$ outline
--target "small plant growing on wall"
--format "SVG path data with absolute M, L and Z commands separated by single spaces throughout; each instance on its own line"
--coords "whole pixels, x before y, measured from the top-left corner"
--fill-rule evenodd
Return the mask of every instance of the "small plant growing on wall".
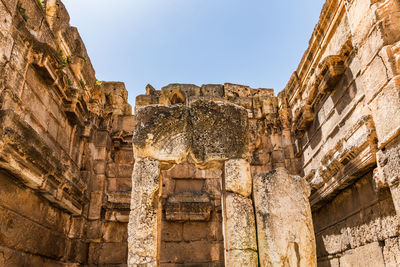
M 67 64 L 67 60 L 64 58 L 62 50 L 58 48 L 57 51 L 57 53 L 61 62 L 57 68 L 60 69 L 61 69 L 65 68 Z
M 85 82 L 81 79 L 80 78 L 80 82 L 79 80 L 81 87 L 85 90 L 87 90 Z
M 18 3 L 17 7 L 19 12 L 25 21 L 29 20 L 28 19 L 28 17 L 26 13 L 26 9 L 22 7 L 22 4 L 20 3 Z
M 86 57 L 81 56 L 77 56 L 81 59 L 86 63 L 87 63 L 87 61 Z
M 66 58 L 66 62 L 69 64 L 73 64 L 73 60 L 72 60 L 71 56 L 67 56 Z
M 72 81 L 68 78 L 70 77 L 66 77 L 67 84 L 70 88 L 73 84 Z
M 37 0 L 37 2 L 42 9 L 46 8 L 45 7 L 45 5 L 44 0 Z

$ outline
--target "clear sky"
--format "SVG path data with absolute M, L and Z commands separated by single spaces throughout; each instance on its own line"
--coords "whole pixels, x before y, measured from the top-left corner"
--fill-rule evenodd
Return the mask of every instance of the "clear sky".
M 228 82 L 249 85 L 255 88 L 274 88 L 276 93 L 284 88 L 292 73 L 296 68 L 305 50 L 319 16 L 324 0 L 318 0 L 101 0 L 63 0 L 71 16 L 71 25 L 77 27 L 84 41 L 99 80 L 116 81 L 124 81 L 129 92 L 129 102 L 133 105 L 136 95 L 145 93 L 145 86 L 150 82 L 157 90 L 170 83 L 193 83 L 199 85 L 209 83 L 223 83 Z

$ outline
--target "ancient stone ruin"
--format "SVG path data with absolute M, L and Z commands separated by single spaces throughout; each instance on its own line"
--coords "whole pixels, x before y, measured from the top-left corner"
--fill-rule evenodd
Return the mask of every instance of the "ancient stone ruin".
M 98 81 L 83 43 L 76 28 L 70 26 L 67 11 L 60 0 L 0 0 L 0 266 L 250 266 L 318 266 L 327 267 L 360 266 L 400 266 L 400 2 L 396 0 L 327 0 L 303 58 L 284 89 L 276 96 L 273 90 L 232 84 L 212 85 L 171 84 L 158 90 L 148 84 L 145 94 L 137 96 L 133 116 L 124 83 Z

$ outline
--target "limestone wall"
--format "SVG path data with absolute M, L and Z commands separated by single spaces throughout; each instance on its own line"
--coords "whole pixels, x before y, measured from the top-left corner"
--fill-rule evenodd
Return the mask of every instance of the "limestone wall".
M 69 16 L 60 0 L 0 0 L 0 240 L 0 266 L 74 266 L 78 265 L 119 266 L 139 264 L 173 266 L 192 264 L 211 266 L 251 266 L 264 265 L 315 266 L 315 246 L 319 266 L 400 266 L 399 214 L 400 210 L 400 67 L 399 58 L 400 36 L 400 3 L 396 0 L 327 0 L 306 52 L 282 93 L 275 97 L 272 89 L 256 89 L 236 84 L 211 85 L 171 84 L 158 90 L 148 85 L 145 93 L 136 98 L 136 125 L 123 83 L 98 81 L 77 29 L 69 25 Z
M 145 94 L 136 98 L 136 119 L 133 139 L 134 155 L 137 160 L 132 178 L 134 182 L 131 206 L 130 222 L 128 226 L 129 266 L 154 266 L 158 263 L 162 266 L 187 266 L 191 264 L 202 266 L 250 266 L 316 266 L 315 245 L 310 206 L 308 202 L 309 189 L 303 178 L 293 175 L 301 173 L 291 130 L 290 110 L 285 102 L 274 96 L 272 89 L 253 89 L 247 86 L 230 84 L 212 85 L 170 84 L 159 91 L 148 85 Z
M 0 165 L 1 171 L 0 184 L 0 266 L 60 266 L 64 264 L 127 264 L 127 227 L 131 186 L 130 178 L 133 164 L 132 142 L 133 118 L 130 107 L 127 103 L 127 92 L 122 82 L 98 82 L 84 45 L 76 28 L 69 26 L 69 17 L 61 1 L 50 0 L 46 1 L 26 0 L 19 1 L 3 0 L 0 4 L 1 23 L 0 28 Z
M 365 266 L 394 266 L 400 264 L 397 258 L 398 252 L 399 220 L 394 208 L 398 206 L 397 187 L 398 163 L 394 164 L 385 154 L 393 153 L 400 144 L 395 140 L 399 133 L 400 121 L 400 93 L 397 49 L 400 39 L 400 7 L 398 1 L 368 1 L 364 0 L 342 1 L 328 0 L 325 4 L 319 21 L 310 40 L 310 45 L 284 91 L 279 96 L 286 100 L 292 112 L 292 130 L 296 137 L 296 150 L 302 162 L 300 170 L 312 187 L 310 201 L 313 211 L 313 217 L 316 234 L 318 258 L 321 266 Z

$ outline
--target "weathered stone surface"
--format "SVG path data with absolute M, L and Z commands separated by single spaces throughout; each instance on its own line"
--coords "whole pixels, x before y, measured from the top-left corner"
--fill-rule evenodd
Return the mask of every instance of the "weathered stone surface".
M 257 264 L 255 248 L 229 250 L 223 243 L 249 247 L 254 238 L 245 216 L 253 216 L 251 200 L 251 178 L 242 171 L 228 172 L 248 160 L 254 177 L 262 172 L 285 168 L 292 174 L 301 174 L 312 186 L 311 204 L 317 243 L 318 264 L 324 266 L 399 266 L 399 222 L 400 206 L 399 143 L 400 5 L 398 0 L 367 1 L 363 0 L 341 1 L 327 0 L 305 53 L 283 92 L 275 97 L 272 89 L 253 89 L 248 86 L 232 84 L 211 85 L 171 84 L 158 91 L 148 84 L 145 94 L 137 97 L 135 110 L 139 121 L 135 126 L 124 83 L 98 81 L 77 28 L 69 26 L 69 15 L 61 0 L 2 0 L 0 4 L 0 173 L 0 266 L 34 266 L 123 265 L 127 263 L 127 229 L 132 191 L 132 213 L 139 213 L 131 221 L 145 220 L 130 226 L 143 241 L 130 246 L 137 251 L 158 239 L 159 248 L 148 248 L 149 259 L 136 255 L 137 260 L 149 266 L 156 265 L 156 252 L 163 266 L 223 266 L 225 250 L 228 266 L 252 266 Z M 288 218 L 273 229 L 269 244 L 292 243 L 278 252 L 295 261 L 283 260 L 285 264 L 297 265 L 297 250 L 300 258 L 309 250 L 293 244 L 306 241 L 297 236 L 307 236 L 297 223 L 294 208 L 307 201 L 299 201 L 278 209 L 277 205 L 301 195 L 300 184 L 293 194 L 289 182 L 279 197 L 273 191 L 258 201 L 267 205 L 254 204 L 256 211 L 267 210 L 270 200 L 275 210 L 266 220 L 272 220 L 283 213 Z M 135 158 L 151 172 L 150 161 L 159 160 L 163 179 L 159 189 L 155 179 L 144 179 L 136 189 L 130 178 Z M 166 222 L 168 204 L 179 220 Z M 156 217 L 161 226 L 150 229 L 146 222 L 155 225 Z M 225 241 L 222 235 L 222 217 L 224 217 Z M 289 239 L 285 231 L 297 230 Z M 244 231 L 231 230 L 247 224 Z M 208 194 L 207 201 L 201 202 L 202 194 Z M 308 216 L 304 211 L 296 214 L 302 218 Z M 198 216 L 204 221 L 188 222 Z M 135 157 L 132 152 L 132 139 L 135 146 Z M 266 188 L 268 183 L 253 188 Z M 200 197 L 181 197 L 195 194 Z M 264 235 L 260 230 L 258 240 Z
M 135 157 L 150 157 L 156 159 L 170 161 L 182 161 L 188 152 L 192 140 L 191 131 L 188 121 L 189 112 L 187 107 L 183 105 L 175 105 L 170 107 L 162 106 L 148 106 L 138 109 L 135 119 L 135 128 L 133 137 L 134 151 Z
M 227 256 L 226 262 L 226 266 L 239 267 L 245 266 L 252 267 L 257 267 L 258 265 L 258 257 L 257 252 L 249 250 L 231 250 L 226 252 L 226 258 Z
M 372 115 L 373 116 L 376 128 L 378 140 L 379 140 L 378 146 L 381 148 L 395 137 L 400 133 L 400 76 L 392 79 L 392 81 L 384 88 L 382 90 L 371 103 Z
M 131 210 L 128 228 L 128 266 L 134 266 L 142 264 L 147 264 L 147 266 L 156 266 L 157 248 L 157 217 L 158 209 L 157 205 L 159 184 L 159 165 L 158 161 L 151 160 L 144 158 L 137 158 L 135 162 L 132 178 L 132 189 Z
M 384 261 L 382 252 L 380 247 L 378 243 L 374 242 L 347 252 L 340 258 L 340 266 L 349 267 L 357 266 L 362 267 L 374 267 L 387 266 Z
M 209 195 L 204 193 L 190 192 L 184 192 L 176 194 L 169 195 L 165 205 L 165 212 L 166 220 L 171 221 L 207 221 L 210 219 L 210 215 L 212 208 Z
M 235 250 L 250 250 L 257 251 L 256 234 L 255 221 L 253 208 L 251 199 L 242 196 L 238 194 L 232 193 L 226 193 L 225 200 L 225 204 L 224 211 L 225 215 L 224 219 L 225 229 L 226 251 Z
M 289 175 L 287 171 L 281 167 L 276 170 L 268 173 L 262 173 L 255 176 L 253 181 L 254 199 L 256 213 L 258 241 L 260 260 L 261 266 L 316 266 L 316 252 L 312 220 L 310 207 L 308 202 L 309 190 L 305 180 L 297 176 Z
M 252 182 L 250 170 L 250 165 L 247 160 L 239 159 L 232 159 L 234 160 L 229 160 L 225 162 L 225 190 L 228 191 L 239 194 L 245 197 L 249 197 L 251 193 L 252 189 Z
M 386 266 L 398 266 L 400 263 L 400 244 L 399 239 L 400 238 L 396 237 L 394 238 L 390 238 L 385 240 L 385 245 L 383 249 L 384 263 L 385 261 Z
M 189 151 L 196 163 L 201 164 L 205 164 L 212 161 L 225 160 L 231 158 L 244 158 L 248 156 L 248 142 L 247 135 L 248 127 L 247 118 L 245 110 L 232 104 L 201 100 L 196 100 L 190 103 L 189 107 L 182 105 L 174 105 L 169 107 L 156 105 L 144 107 L 138 110 L 135 121 L 135 129 L 133 139 L 135 157 L 151 157 L 159 160 L 181 162 Z M 221 132 L 226 133 L 221 136 Z
M 193 132 L 193 141 L 191 151 L 195 162 L 201 163 L 216 160 L 235 158 L 247 158 L 248 154 L 248 124 L 246 111 L 242 108 L 232 104 L 201 100 L 197 100 L 191 103 L 190 115 Z

